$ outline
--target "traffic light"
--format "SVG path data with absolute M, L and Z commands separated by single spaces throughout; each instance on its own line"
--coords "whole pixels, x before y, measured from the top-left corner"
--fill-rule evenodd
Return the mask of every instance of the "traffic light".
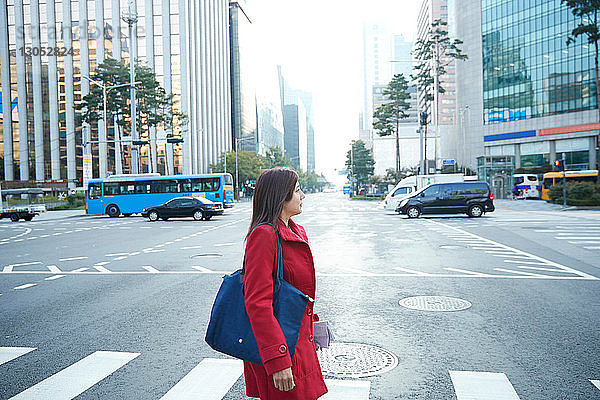
M 560 159 L 556 159 L 558 160 L 555 160 L 554 165 L 558 170 L 564 170 L 564 160 Z
M 167 138 L 167 143 L 183 143 L 184 140 L 181 138 Z
M 136 140 L 132 141 L 132 144 L 135 145 L 145 145 L 149 144 L 149 141 L 147 140 Z
M 428 113 L 425 111 L 421 112 L 420 113 L 420 125 L 427 125 L 427 123 Z

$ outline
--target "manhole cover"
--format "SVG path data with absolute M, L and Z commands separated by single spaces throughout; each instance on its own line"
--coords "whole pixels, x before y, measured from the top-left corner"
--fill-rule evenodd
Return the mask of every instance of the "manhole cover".
M 204 254 L 199 254 L 191 256 L 191 258 L 200 257 L 222 257 L 222 254 L 214 253 L 202 253 Z
M 471 307 L 471 303 L 465 300 L 461 299 L 443 296 L 417 296 L 401 299 L 399 302 L 400 305 L 410 309 L 428 311 L 458 311 L 465 310 Z
M 317 352 L 319 356 L 322 371 L 324 375 L 340 377 L 349 377 L 356 378 L 372 376 L 389 371 L 396 367 L 398 363 L 397 357 L 390 352 L 382 348 L 365 344 L 353 343 L 345 343 L 333 342 L 328 349 L 323 349 Z

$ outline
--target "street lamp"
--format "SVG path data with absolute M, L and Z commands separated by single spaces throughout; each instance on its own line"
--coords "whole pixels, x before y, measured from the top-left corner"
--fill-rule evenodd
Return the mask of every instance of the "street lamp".
M 236 186 L 236 190 L 235 196 L 239 201 L 239 186 L 238 165 L 238 159 L 239 143 L 244 141 L 245 140 L 256 139 L 252 136 L 246 136 L 248 137 L 235 138 L 236 143 L 235 152 L 235 164 Z M 226 159 L 226 154 L 225 157 Z

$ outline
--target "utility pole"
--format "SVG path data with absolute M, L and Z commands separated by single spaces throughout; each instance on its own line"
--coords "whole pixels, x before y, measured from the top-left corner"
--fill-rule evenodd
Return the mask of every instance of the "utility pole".
M 563 207 L 567 208 L 567 200 L 566 179 L 566 153 L 562 152 L 562 163 L 563 183 Z
M 128 15 L 123 17 L 123 21 L 127 23 L 129 27 L 129 39 L 130 83 L 131 87 L 130 92 L 131 114 L 131 134 L 132 142 L 137 141 L 136 118 L 135 85 L 134 87 L 135 78 L 133 44 L 134 25 L 137 21 L 137 15 L 132 10 L 132 5 L 130 2 Z M 132 174 L 139 174 L 138 157 L 138 147 L 132 144 L 131 149 L 132 155 L 132 159 L 131 163 L 132 167 Z

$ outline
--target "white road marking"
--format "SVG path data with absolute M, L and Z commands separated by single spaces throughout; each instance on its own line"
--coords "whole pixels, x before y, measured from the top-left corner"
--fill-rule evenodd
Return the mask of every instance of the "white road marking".
M 600 237 L 596 236 L 597 237 L 584 237 L 570 236 L 568 237 L 562 236 L 560 237 L 555 237 L 555 239 L 562 240 L 600 240 Z
M 194 399 L 213 400 L 221 400 L 241 375 L 243 371 L 243 364 L 241 360 L 225 359 L 219 359 L 205 358 L 161 398 L 161 400 L 190 400 Z
M 536 260 L 545 264 L 551 266 L 561 269 L 563 273 L 577 275 L 577 279 L 599 280 L 599 278 L 563 265 L 554 262 L 532 254 L 522 251 L 474 234 L 472 234 L 459 228 L 454 227 L 437 221 L 429 220 L 424 220 L 429 223 L 449 228 L 462 233 L 468 234 L 475 238 L 478 238 L 484 242 L 489 244 L 493 244 L 503 249 L 512 250 L 515 255 L 501 254 L 494 254 L 491 256 L 504 257 L 508 259 L 513 258 L 527 259 L 532 261 Z M 564 277 L 558 277 L 553 276 L 545 278 L 559 279 Z
M 151 273 L 158 273 L 161 271 L 159 271 L 153 267 L 151 266 L 142 266 L 142 268 Z
M 100 272 L 107 273 L 111 273 L 111 271 L 100 265 L 93 265 L 93 268 Z
M 89 258 L 86 256 L 78 256 L 80 257 L 76 257 L 64 258 L 58 260 L 60 261 L 66 261 L 81 260 Z
M 109 264 L 111 262 L 104 261 L 106 262 L 100 262 L 93 264 L 96 266 L 101 266 Z
M 0 347 L 0 365 L 1 365 L 12 360 L 28 353 L 36 349 L 37 348 L 21 347 Z
M 600 389 L 600 380 L 591 380 L 590 378 L 590 382 L 597 388 Z
M 127 256 L 119 256 L 121 257 L 117 257 L 112 261 L 115 261 L 122 260 L 127 258 Z
M 141 354 L 139 353 L 115 352 L 103 351 L 97 351 L 88 356 L 13 397 L 14 400 L 50 399 L 57 400 L 69 400 L 79 395 L 117 370 Z
M 83 267 L 78 269 L 77 269 L 73 271 L 70 272 L 75 273 L 83 272 L 89 269 L 88 267 Z
M 567 243 L 576 244 L 600 244 L 600 241 L 570 241 Z
M 110 254 L 105 254 L 106 257 L 114 257 L 126 255 L 129 255 L 129 253 L 108 253 Z
M 592 250 L 600 249 L 600 246 L 584 246 L 585 249 Z
M 196 249 L 205 247 L 206 246 L 199 245 L 197 246 L 191 246 L 181 247 L 180 250 Z
M 508 269 L 500 268 L 494 268 L 494 270 L 504 272 L 517 274 L 529 276 L 540 277 L 547 277 L 547 275 L 538 274 L 521 271 L 517 271 Z
M 146 248 L 141 251 L 144 251 L 145 252 L 153 249 L 151 246 L 150 248 Z
M 169 245 L 175 243 L 173 241 L 169 241 L 164 243 L 165 245 Z
M 543 271 L 554 272 L 561 272 L 563 271 L 559 269 L 547 268 L 530 266 L 518 265 L 520 266 L 516 266 L 516 268 L 526 269 Z
M 67 276 L 65 275 L 56 275 L 49 277 L 45 278 L 45 280 L 49 281 L 61 278 Z
M 454 386 L 456 395 L 458 400 L 476 400 L 480 399 L 491 400 L 520 400 L 519 397 L 505 374 L 500 373 L 465 371 L 449 371 L 452 382 Z
M 230 243 L 223 243 L 217 244 L 213 244 L 213 246 L 218 247 L 225 246 L 229 246 L 237 244 L 233 242 L 228 242 Z
M 4 267 L 2 272 L 6 272 L 5 273 L 9 272 L 13 272 L 14 267 L 22 266 L 35 265 L 42 264 L 42 262 L 41 261 L 37 261 L 35 262 L 31 262 L 14 264 L 8 265 Z
M 430 274 L 424 272 L 406 268 L 400 267 L 395 267 L 392 269 L 396 270 L 414 275 L 423 276 L 430 276 Z
M 144 251 L 144 253 L 153 253 L 164 252 L 167 250 L 163 249 L 152 249 L 150 250 Z
M 524 259 L 523 261 L 519 260 L 503 260 L 504 262 L 511 263 L 527 264 L 538 265 L 548 265 L 547 263 L 543 262 L 525 261 Z
M 55 265 L 47 265 L 48 270 L 54 273 L 58 273 L 63 272 Z
M 483 277 L 493 277 L 494 275 L 472 271 L 456 268 L 446 267 L 445 270 L 462 273 L 467 274 L 474 276 Z
M 329 391 L 319 399 L 324 400 L 369 400 L 370 392 L 371 381 L 343 380 L 325 379 L 326 385 Z
M 212 270 L 204 267 L 198 266 L 191 266 L 191 268 L 206 273 L 210 273 L 214 271 Z
M 40 238 L 45 238 L 51 236 L 47 234 L 43 234 L 45 235 L 40 235 Z
M 19 286 L 15 287 L 12 289 L 19 290 L 24 289 L 38 285 L 34 283 L 28 283 L 30 284 L 26 284 Z
M 141 254 L 141 252 L 137 251 L 139 252 L 134 252 L 128 254 L 131 256 L 135 256 Z

